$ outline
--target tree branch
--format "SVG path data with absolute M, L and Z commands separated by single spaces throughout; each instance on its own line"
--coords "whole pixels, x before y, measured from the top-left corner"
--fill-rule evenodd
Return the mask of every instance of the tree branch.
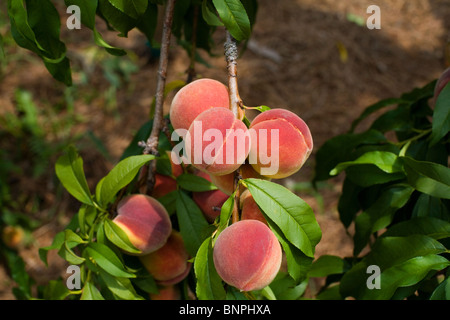
M 152 129 L 149 137 L 145 143 L 143 154 L 151 154 L 157 156 L 158 154 L 158 150 L 159 136 L 164 127 L 165 123 L 163 117 L 163 113 L 164 91 L 166 80 L 168 62 L 172 23 L 173 19 L 173 14 L 176 0 L 168 0 L 166 5 L 161 44 L 161 49 L 157 79 L 157 85 L 155 99 L 155 111 Z M 154 183 L 154 175 L 156 168 L 155 161 L 150 161 L 147 179 L 147 192 L 153 189 Z
M 228 83 L 230 98 L 230 109 L 234 114 L 237 119 L 242 120 L 244 117 L 244 112 L 243 103 L 239 95 L 237 80 L 237 68 L 238 50 L 236 41 L 227 30 L 226 33 L 226 40 L 224 45 L 225 51 L 225 56 L 227 64 L 228 76 Z
M 230 102 L 230 109 L 234 115 L 236 119 L 242 120 L 245 114 L 242 101 L 240 97 L 238 89 L 237 76 L 237 68 L 238 50 L 236 41 L 227 30 L 226 33 L 226 40 L 224 44 L 225 54 L 225 58 L 227 63 L 228 77 L 228 83 Z M 240 169 L 237 169 L 235 172 L 233 189 L 235 190 L 235 194 L 234 203 L 232 214 L 232 223 L 239 221 L 240 192 L 239 184 L 239 180 L 241 179 Z

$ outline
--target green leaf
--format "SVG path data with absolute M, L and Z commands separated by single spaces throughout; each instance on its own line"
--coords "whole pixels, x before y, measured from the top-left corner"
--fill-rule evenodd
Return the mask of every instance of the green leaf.
M 33 281 L 26 269 L 25 261 L 22 258 L 16 251 L 5 248 L 4 250 L 2 247 L 2 258 L 4 257 L 11 273 L 12 280 L 17 284 L 18 288 L 14 293 L 17 299 L 30 299 L 32 296 L 32 287 Z
M 46 285 L 43 291 L 43 299 L 46 300 L 63 300 L 72 293 L 69 290 L 64 282 L 60 280 L 50 280 Z
M 211 10 L 208 0 L 203 0 L 202 3 L 202 14 L 203 18 L 209 25 L 214 26 L 222 26 L 224 25 L 217 15 L 216 15 L 214 11 Z
M 342 274 L 345 270 L 345 261 L 341 258 L 337 256 L 327 255 L 323 255 L 316 259 L 312 264 L 308 274 L 309 277 L 326 277 L 333 274 Z
M 336 175 L 345 170 L 349 167 L 352 166 L 364 164 L 370 164 L 375 166 L 387 173 L 394 173 L 402 171 L 402 166 L 397 155 L 393 153 L 389 152 L 379 151 L 371 151 L 373 152 L 368 152 L 362 155 L 353 161 L 349 161 L 340 163 L 332 170 L 331 169 L 330 175 Z
M 367 290 L 361 297 L 361 299 L 375 299 L 382 300 L 389 299 L 395 292 L 397 288 L 411 286 L 424 279 L 429 272 L 433 270 L 441 270 L 449 266 L 450 262 L 442 256 L 432 254 L 413 258 L 405 262 L 390 268 L 381 273 L 380 278 L 381 276 L 380 290 Z
M 316 244 L 320 241 L 322 234 L 319 226 L 315 218 L 314 213 L 307 203 L 286 188 L 276 183 L 264 180 L 256 179 L 245 179 L 244 182 L 252 195 L 255 201 L 265 214 L 279 227 L 285 238 L 309 257 L 313 257 Z
M 388 173 L 371 164 L 358 164 L 360 165 L 350 166 L 346 169 L 346 177 L 358 186 L 367 188 L 375 185 L 379 185 L 387 183 L 401 180 L 405 178 L 404 172 L 400 172 Z
M 430 298 L 430 300 L 450 300 L 450 277 L 448 277 L 442 281 L 436 289 L 435 289 Z
M 239 0 L 212 0 L 215 7 L 223 23 L 232 36 L 238 41 L 244 40 L 250 37 L 251 29 L 250 22 L 244 7 Z
M 235 191 L 223 204 L 221 208 L 221 212 L 219 216 L 219 226 L 215 235 L 216 238 L 224 229 L 228 227 L 229 222 L 234 207 Z
M 96 14 L 98 6 L 98 0 L 65 0 L 65 4 L 68 6 L 72 5 L 76 5 L 80 8 L 81 16 L 81 20 L 82 24 L 92 30 L 93 32 L 95 43 L 99 46 L 103 47 L 108 52 L 113 55 L 120 56 L 127 54 L 123 49 L 117 48 L 112 46 L 106 42 L 98 31 L 95 27 Z
M 354 183 L 350 179 L 346 178 L 343 183 L 342 190 L 339 198 L 338 207 L 339 217 L 344 226 L 348 228 L 361 208 L 361 204 L 359 203 L 359 199 L 358 195 L 363 188 Z
M 116 30 L 120 32 L 119 36 L 126 37 L 128 36 L 128 32 L 134 28 L 135 28 L 138 22 L 138 19 L 132 17 L 125 13 L 115 6 L 108 0 L 99 0 L 99 4 L 98 8 L 100 12 L 102 17 L 106 20 L 108 24 Z M 127 1 L 121 1 L 125 7 Z
M 194 269 L 197 280 L 196 289 L 196 293 L 199 300 L 224 300 L 226 297 L 226 293 L 222 283 L 222 279 L 218 275 L 214 265 L 213 258 L 212 240 L 210 236 L 201 244 L 194 261 Z
M 102 280 L 103 280 L 109 290 L 117 297 L 124 300 L 143 300 L 143 298 L 137 294 L 130 280 L 131 279 L 121 277 L 113 276 L 108 273 L 100 271 L 100 276 Z
M 86 205 L 83 204 L 80 208 L 77 215 L 78 219 L 78 223 L 80 230 L 82 234 L 86 235 L 88 232 L 89 227 L 92 226 L 93 222 L 97 215 L 97 210 L 95 207 Z
M 48 70 L 54 78 L 68 85 L 72 84 L 70 64 L 66 56 L 66 47 L 64 43 L 60 41 L 60 16 L 50 0 L 45 0 L 38 2 L 30 0 L 26 0 L 26 10 L 22 1 L 16 1 L 8 0 L 8 14 L 10 18 L 12 36 L 18 45 L 35 53 L 42 58 Z
M 80 299 L 83 300 L 105 300 L 104 298 L 94 284 L 89 281 L 87 282 L 86 282 L 82 290 L 82 293 Z
M 121 0 L 108 0 L 110 4 L 125 14 L 132 18 L 137 19 L 144 14 L 147 8 L 148 2 L 148 0 L 129 0 L 125 1 Z
M 393 185 L 384 190 L 374 204 L 365 210 L 361 214 L 356 217 L 355 222 L 354 247 L 354 254 L 356 257 L 366 245 L 370 238 L 371 234 L 380 230 L 388 226 L 392 221 L 397 210 L 405 206 L 414 190 L 414 189 L 406 185 Z
M 436 163 L 424 161 L 418 161 L 409 157 L 401 157 L 404 163 L 405 170 L 407 174 L 408 183 L 417 190 L 426 194 L 439 198 L 450 199 L 450 169 L 442 165 Z
M 146 163 L 151 160 L 155 158 L 153 155 L 140 155 L 138 156 L 132 156 L 124 159 L 119 162 L 104 178 L 99 189 L 96 193 L 98 197 L 97 200 L 102 207 L 106 207 L 107 204 L 114 198 L 118 191 L 119 191 L 130 183 L 134 178 L 137 174 L 140 168 Z
M 47 257 L 48 251 L 53 250 L 58 250 L 63 246 L 65 238 L 65 232 L 63 231 L 59 231 L 54 237 L 51 245 L 49 246 L 43 247 L 38 250 L 39 255 L 40 259 L 44 262 L 46 266 L 48 266 Z
M 329 172 L 339 164 L 339 163 L 355 159 L 354 153 L 356 149 L 363 146 L 378 145 L 385 142 L 386 140 L 385 136 L 380 132 L 375 130 L 369 130 L 369 131 L 357 134 L 352 133 L 339 135 L 328 140 L 320 147 L 316 154 L 316 164 L 314 180 L 315 182 L 325 180 L 331 178 Z
M 95 43 L 99 46 L 105 48 L 106 51 L 111 54 L 117 56 L 121 56 L 126 55 L 126 52 L 122 49 L 115 47 L 107 43 L 103 38 L 99 32 L 95 29 L 93 31 Z
M 149 2 L 146 11 L 140 17 L 137 23 L 137 28 L 146 36 L 149 43 L 153 43 L 153 39 L 155 31 L 157 26 L 158 20 L 158 6 L 150 3 Z
M 64 187 L 66 188 L 69 193 L 82 203 L 93 206 L 94 204 L 91 198 L 91 196 L 83 168 L 83 160 L 78 154 L 76 150 L 72 145 L 66 151 L 64 155 L 58 158 L 56 162 L 55 167 L 56 174 L 59 179 Z
M 176 180 L 179 186 L 185 190 L 195 192 L 202 192 L 206 191 L 217 190 L 217 188 L 214 184 L 207 180 L 197 175 L 186 173 L 184 173 L 177 177 Z
M 269 286 L 277 300 L 298 300 L 305 292 L 308 286 L 309 279 L 306 279 L 299 283 L 298 283 L 285 273 L 280 272 L 274 280 Z
M 64 240 L 63 246 L 59 249 L 58 254 L 61 257 L 65 260 L 72 264 L 77 265 L 82 264 L 85 260 L 85 259 L 76 255 L 73 251 L 71 246 L 69 246 L 68 242 Z
M 285 254 L 287 265 L 287 269 L 288 273 L 296 283 L 303 281 L 307 277 L 307 273 L 313 261 L 313 257 L 309 257 L 298 248 L 289 241 L 278 226 L 272 221 L 269 217 L 265 216 L 267 222 L 270 228 L 277 238 L 281 245 Z
M 432 130 L 430 146 L 432 146 L 449 133 L 450 129 L 450 83 L 447 84 L 440 93 L 437 99 L 433 115 Z
M 64 1 L 67 7 L 73 5 L 79 6 L 80 10 L 81 16 L 80 16 L 82 24 L 92 30 L 96 28 L 95 27 L 96 12 L 98 4 L 98 0 L 66 0 Z
M 207 221 L 201 211 L 193 200 L 183 190 L 178 190 L 178 195 L 176 201 L 176 211 L 181 233 L 185 242 L 186 248 L 191 256 L 195 256 L 197 251 L 205 239 L 211 235 L 213 228 Z
M 105 219 L 104 224 L 104 231 L 107 238 L 114 244 L 118 247 L 124 250 L 125 252 L 133 254 L 138 254 L 142 252 L 134 246 L 130 241 L 126 233 L 112 221 L 109 219 Z
M 60 21 L 60 17 L 58 12 L 50 0 L 43 0 L 38 2 L 31 0 L 25 0 L 26 4 L 29 24 L 35 35 L 37 41 L 44 50 L 40 55 L 56 62 L 61 60 L 65 55 L 66 48 L 63 42 L 59 41 L 61 24 Z
M 175 213 L 176 211 L 176 200 L 178 195 L 177 190 L 174 190 L 163 196 L 159 197 L 158 196 L 158 201 L 165 207 L 168 212 L 169 215 L 171 215 Z
M 413 218 L 422 217 L 431 217 L 438 218 L 443 220 L 450 221 L 450 201 L 446 200 L 428 195 L 429 194 L 421 193 L 413 209 L 412 216 Z
M 446 252 L 446 248 L 436 240 L 430 237 L 423 235 L 412 235 L 405 237 L 382 237 L 377 239 L 368 255 L 355 265 L 342 277 L 340 287 L 341 293 L 344 297 L 351 296 L 357 299 L 389 299 L 394 293 L 397 288 L 412 285 L 423 279 L 430 270 L 440 270 L 450 263 L 438 254 Z M 372 265 L 379 266 L 381 273 L 380 277 L 381 283 L 380 289 L 369 290 L 365 282 L 368 280 L 367 268 Z
M 90 243 L 86 249 L 85 249 L 90 258 L 101 268 L 108 273 L 115 277 L 134 278 L 135 276 L 134 274 L 127 271 L 124 266 L 122 262 L 116 254 L 107 246 L 103 244 L 99 243 Z
M 424 235 L 428 236 L 434 239 L 441 239 L 445 238 L 450 237 L 450 222 L 442 220 L 437 218 L 431 217 L 419 217 L 397 223 L 389 228 L 388 230 L 381 235 L 381 237 L 403 236 L 416 235 L 414 234 Z
M 363 120 L 373 113 L 383 108 L 393 105 L 397 104 L 408 103 L 408 100 L 407 100 L 400 98 L 389 98 L 380 101 L 366 108 L 360 116 L 352 122 L 351 128 L 350 131 L 353 132 L 357 125 Z

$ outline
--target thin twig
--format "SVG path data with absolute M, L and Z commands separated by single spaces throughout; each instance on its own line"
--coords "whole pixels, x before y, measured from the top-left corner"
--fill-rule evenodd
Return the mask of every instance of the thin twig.
M 150 135 L 145 144 L 143 154 L 150 154 L 158 156 L 158 146 L 160 134 L 164 126 L 163 113 L 164 91 L 166 81 L 170 42 L 174 8 L 176 0 L 167 0 L 166 9 L 164 18 L 159 65 L 157 77 L 157 85 L 155 99 L 155 110 L 152 129 Z M 154 184 L 154 176 L 156 168 L 155 161 L 151 161 L 149 165 L 147 184 L 147 192 L 152 191 Z

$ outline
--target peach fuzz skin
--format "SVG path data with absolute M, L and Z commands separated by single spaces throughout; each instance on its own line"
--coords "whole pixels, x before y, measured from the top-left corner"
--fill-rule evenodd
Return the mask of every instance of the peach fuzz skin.
M 184 279 L 190 271 L 192 263 L 188 262 L 189 258 L 189 254 L 186 250 L 182 236 L 178 231 L 173 230 L 165 245 L 156 251 L 144 256 L 140 256 L 139 258 L 142 264 L 160 285 L 167 286 L 178 283 Z
M 201 113 L 190 126 L 186 139 L 187 151 L 187 155 L 192 165 L 199 170 L 215 175 L 223 175 L 231 173 L 238 169 L 245 161 L 250 150 L 250 134 L 246 126 L 242 121 L 235 118 L 233 113 L 229 109 L 221 108 L 212 108 Z M 214 135 L 213 137 L 208 137 L 208 133 Z
M 272 109 L 259 114 L 253 120 L 250 126 L 255 132 L 252 136 L 250 155 L 249 158 L 254 159 L 251 163 L 255 171 L 269 178 L 278 179 L 287 177 L 297 172 L 303 165 L 311 153 L 313 148 L 313 142 L 310 130 L 304 121 L 294 113 L 288 110 L 282 109 Z M 279 162 L 278 171 L 273 174 L 264 174 L 260 169 L 271 166 L 260 163 L 260 155 L 266 154 L 266 156 L 274 157 L 271 150 L 271 130 L 277 129 L 279 133 L 279 142 L 278 140 L 279 152 L 278 156 Z M 267 151 L 258 147 L 264 140 L 266 141 Z M 267 135 L 265 139 L 262 130 L 267 130 Z
M 128 235 L 129 239 L 134 246 L 142 252 L 138 255 L 148 254 L 162 247 L 166 242 L 172 231 L 172 224 L 168 213 L 162 204 L 158 202 L 155 198 L 141 194 L 133 194 L 125 197 L 118 203 L 117 210 L 118 214 L 112 221 L 117 225 Z
M 188 130 L 192 122 L 199 114 L 208 109 L 218 107 L 229 108 L 229 95 L 227 87 L 219 81 L 205 78 L 196 80 L 181 88 L 173 98 L 170 109 L 170 120 L 174 129 L 184 129 Z
M 273 232 L 262 222 L 255 220 L 241 220 L 232 224 L 219 234 L 213 249 L 213 258 L 216 270 L 221 278 L 227 283 L 242 291 L 260 290 L 271 283 L 280 269 L 282 258 L 282 253 L 281 246 Z
M 261 211 L 259 207 L 253 198 L 248 189 L 241 194 L 240 199 L 241 216 L 241 220 L 257 220 L 262 222 L 267 225 L 268 225 L 266 218 L 264 216 Z

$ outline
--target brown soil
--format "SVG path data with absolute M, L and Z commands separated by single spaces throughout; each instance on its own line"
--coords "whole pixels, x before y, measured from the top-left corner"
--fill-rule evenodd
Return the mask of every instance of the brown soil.
M 293 110 L 308 123 L 313 134 L 316 150 L 326 140 L 349 129 L 349 125 L 365 107 L 383 98 L 394 97 L 437 78 L 446 66 L 444 52 L 450 33 L 450 2 L 446 0 L 349 0 L 345 1 L 325 0 L 259 0 L 259 10 L 251 42 L 238 62 L 240 94 L 246 106 L 264 105 Z M 62 37 L 67 44 L 74 71 L 74 78 L 77 89 L 74 98 L 74 111 L 84 120 L 72 128 L 71 135 L 93 131 L 107 148 L 112 159 L 105 160 L 91 145 L 83 149 L 84 167 L 91 186 L 107 173 L 131 141 L 134 133 L 145 121 L 155 92 L 157 61 L 149 61 L 145 51 L 145 41 L 139 33 L 131 32 L 128 38 L 119 39 L 115 34 L 106 32 L 99 21 L 100 30 L 108 40 L 129 50 L 131 59 L 140 67 L 116 92 L 116 105 L 108 105 L 104 94 L 110 87 L 99 68 L 93 52 L 104 52 L 95 49 L 90 32 L 86 30 L 73 31 L 63 30 Z M 37 180 L 26 177 L 14 182 L 14 188 L 27 193 L 39 192 L 44 195 L 42 209 L 35 217 L 47 217 L 52 208 L 56 207 L 58 213 L 33 233 L 35 241 L 20 251 L 33 278 L 42 284 L 61 275 L 65 263 L 54 253 L 49 256 L 50 267 L 45 267 L 38 257 L 37 248 L 50 244 L 53 235 L 63 227 L 78 206 L 69 196 L 55 197 L 54 182 L 46 180 L 47 175 Z M 0 87 L 0 104 L 2 112 L 14 110 L 14 91 L 19 88 L 30 91 L 37 105 L 49 107 L 64 101 L 64 87 L 50 77 L 40 60 L 24 50 L 10 46 L 6 53 L 18 59 L 11 59 L 3 71 Z M 352 254 L 352 241 L 339 221 L 336 208 L 341 183 L 337 178 L 320 191 L 325 206 L 320 207 L 316 197 L 307 191 L 298 192 L 314 209 L 323 232 L 323 238 L 317 247 L 317 256 L 328 254 L 347 256 Z M 226 82 L 225 62 L 222 53 L 224 34 L 220 29 L 215 38 L 217 45 L 214 58 L 201 54 L 213 67 L 197 66 L 198 76 L 214 78 Z M 189 63 L 186 53 L 174 45 L 171 50 L 167 82 L 186 78 L 185 72 Z M 372 3 L 381 7 L 381 30 L 370 30 L 347 20 L 347 13 L 359 16 L 365 21 L 369 15 L 366 10 Z M 279 182 L 287 184 L 297 181 L 309 181 L 313 175 L 314 153 L 303 169 L 288 180 Z M 0 265 L 0 299 L 14 299 L 10 289 L 14 284 Z M 88 84 L 82 84 L 80 69 L 88 75 Z M 166 112 L 172 96 L 168 96 L 165 106 Z M 63 116 L 68 112 L 63 108 L 57 116 Z

